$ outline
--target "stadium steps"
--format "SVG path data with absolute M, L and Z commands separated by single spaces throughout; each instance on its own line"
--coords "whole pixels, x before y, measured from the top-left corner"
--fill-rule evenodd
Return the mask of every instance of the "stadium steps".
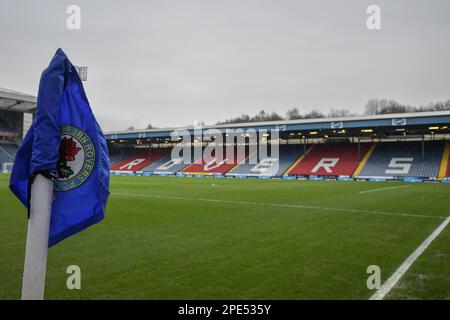
M 363 158 L 360 162 L 358 166 L 353 174 L 353 177 L 357 177 L 360 173 L 369 159 L 375 149 L 377 144 L 375 143 L 374 142 Z
M 206 175 L 217 174 L 224 174 L 228 172 L 236 167 L 248 158 L 248 148 L 245 148 L 245 154 L 244 159 L 237 159 L 237 148 L 235 148 L 234 153 L 234 158 L 231 164 L 226 160 L 226 151 L 224 147 L 223 152 L 223 158 L 224 158 L 222 163 L 216 163 L 215 159 L 208 163 L 206 163 L 203 159 L 201 163 L 193 163 L 184 168 L 181 172 L 188 174 L 202 174 Z
M 143 171 L 148 172 L 153 172 L 159 167 L 171 160 L 171 155 L 169 154 L 152 163 L 144 168 Z
M 173 155 L 169 154 L 154 162 L 148 166 L 143 169 L 143 171 L 147 172 L 151 172 L 165 174 L 173 174 L 181 170 L 187 166 L 189 165 L 183 162 L 179 163 L 172 160 L 172 156 Z M 182 159 L 179 160 L 182 161 Z
M 450 143 L 448 142 L 446 142 L 442 156 L 441 162 L 439 170 L 438 177 L 440 179 L 442 179 L 446 177 L 450 177 Z
M 110 155 L 110 166 L 111 166 L 117 163 L 122 160 L 123 160 L 123 157 L 119 154 L 113 154 L 115 155 Z
M 111 167 L 119 162 L 139 153 L 143 152 L 134 148 L 124 148 L 119 151 L 118 149 L 110 151 L 109 152 L 110 167 Z
M 268 163 L 265 167 L 259 167 L 263 159 L 261 159 L 258 151 L 255 151 L 256 163 L 250 163 L 252 157 L 250 156 L 233 169 L 228 172 L 227 175 L 232 176 L 281 176 L 289 167 L 303 152 L 303 147 L 299 147 L 298 145 L 280 145 L 279 147 L 278 162 L 274 161 L 272 163 Z M 272 159 L 270 155 L 266 155 L 265 159 Z M 274 166 L 277 164 L 278 165 L 278 169 Z M 270 148 L 267 150 L 270 151 Z
M 286 151 L 288 152 L 283 152 L 280 157 L 280 161 L 279 168 L 277 175 L 278 176 L 282 176 L 288 171 L 292 164 L 296 162 L 296 160 L 304 154 L 304 153 L 307 152 L 309 147 L 307 147 L 305 152 L 304 146 L 302 145 L 298 145 L 300 146 L 295 146 L 296 148 L 291 148 L 293 149 Z M 294 146 L 290 146 L 290 147 L 294 147 Z
M 170 149 L 170 153 L 164 157 L 144 168 L 144 171 L 148 172 L 152 172 L 158 174 L 174 174 L 180 172 L 192 163 L 195 162 L 194 156 L 194 150 L 191 149 L 191 154 L 189 163 L 181 162 L 175 162 L 178 158 L 172 159 L 171 153 L 172 149 Z M 182 150 L 176 157 L 183 157 L 183 152 Z
M 289 175 L 291 170 L 297 166 L 308 154 L 313 148 L 315 146 L 310 146 L 307 151 L 302 154 L 285 172 L 284 174 L 285 176 Z

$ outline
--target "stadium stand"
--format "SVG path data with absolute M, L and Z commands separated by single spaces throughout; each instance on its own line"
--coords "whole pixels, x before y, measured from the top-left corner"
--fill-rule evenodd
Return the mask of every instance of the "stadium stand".
M 223 147 L 223 159 L 219 162 L 214 158 L 210 161 L 206 162 L 203 158 L 201 163 L 193 163 L 185 167 L 185 168 L 180 171 L 187 174 L 224 174 L 232 169 L 245 160 L 248 155 L 248 149 L 246 146 L 243 158 L 238 158 L 237 146 L 234 149 L 234 158 L 230 159 L 226 158 L 226 151 Z M 213 154 L 214 157 L 214 151 Z
M 444 147 L 444 151 L 443 151 L 440 165 L 437 179 L 443 179 L 447 177 L 450 177 L 450 169 L 449 171 L 450 165 L 450 143 L 448 142 L 444 142 L 445 146 Z
M 444 162 L 446 165 L 446 171 L 444 168 L 443 172 L 445 172 L 445 178 L 446 177 L 450 177 L 450 144 L 448 141 L 445 146 L 445 150 L 443 156 L 444 158 L 445 156 Z M 444 176 L 442 177 L 443 179 L 444 177 Z
M 184 163 L 182 159 L 176 158 L 172 159 L 171 155 L 169 154 L 146 167 L 143 171 L 148 172 L 152 172 L 156 174 L 173 174 L 180 171 L 184 168 L 190 164 L 188 163 Z
M 371 144 L 369 143 L 364 143 L 360 144 L 360 151 L 358 155 L 358 145 L 354 143 L 336 143 L 334 144 L 327 144 L 315 145 L 310 149 L 308 153 L 304 158 L 289 169 L 287 174 L 292 175 L 314 175 L 337 176 L 351 176 L 357 167 L 359 162 L 370 148 Z
M 143 171 L 148 172 L 155 172 L 159 167 L 166 168 L 169 170 L 171 169 L 172 165 L 178 164 L 177 163 L 177 161 L 171 161 L 171 157 L 172 158 L 170 154 L 167 155 L 154 162 L 143 169 Z M 175 171 L 170 171 L 170 173 L 173 173 L 177 171 Z M 165 171 L 164 171 L 163 173 L 169 173 Z
M 166 155 L 170 150 L 166 148 L 160 149 L 153 148 L 148 150 L 148 152 L 143 152 L 132 155 L 116 163 L 111 166 L 111 170 L 118 171 L 140 171 L 152 163 L 158 160 Z
M 2 149 L 14 159 L 16 155 L 18 148 L 18 146 L 14 144 L 8 143 L 2 143 L 1 145 L 0 143 L 0 148 Z
M 0 132 L 4 131 L 5 132 L 9 132 L 13 131 L 6 122 L 5 120 L 0 117 Z
M 450 147 L 445 148 L 445 153 L 443 146 L 450 141 L 450 111 L 426 111 L 419 112 L 308 119 L 283 120 L 239 123 L 227 123 L 203 126 L 201 132 L 192 127 L 113 131 L 105 134 L 111 156 L 112 169 L 126 165 L 138 158 L 145 162 L 139 162 L 139 167 L 151 173 L 176 174 L 182 176 L 189 175 L 222 174 L 229 177 L 240 177 L 255 176 L 262 178 L 281 176 L 287 180 L 310 178 L 320 180 L 327 176 L 344 181 L 355 179 L 375 181 L 383 181 L 400 176 L 397 180 L 412 181 L 429 181 L 428 177 L 436 177 L 444 183 L 450 182 L 446 177 L 450 176 Z M 171 138 L 176 130 L 190 133 L 193 144 L 209 147 L 211 139 L 207 130 L 211 129 L 221 131 L 224 142 L 231 132 L 240 132 L 242 137 L 247 136 L 249 132 L 259 132 L 260 144 L 269 139 L 276 132 L 281 149 L 278 161 L 269 156 L 265 159 L 254 158 L 256 153 L 250 154 L 251 164 L 249 160 L 222 162 L 204 160 L 200 163 L 185 163 L 179 159 L 173 159 L 167 154 L 154 161 L 150 161 L 141 155 L 136 156 L 128 155 L 124 157 L 122 149 L 127 148 L 143 153 L 151 147 L 165 148 L 176 145 Z M 422 160 L 422 141 L 425 141 L 425 154 Z M 249 139 L 247 143 L 251 143 L 250 151 L 253 152 L 253 142 Z M 232 142 L 242 146 L 238 139 Z M 138 168 L 121 168 L 130 171 Z M 413 159 L 406 159 L 406 164 L 402 162 L 404 157 Z M 278 164 L 280 168 L 275 172 Z
M 110 163 L 110 167 L 111 166 L 121 161 L 138 153 L 142 152 L 142 149 L 130 148 L 122 148 L 120 149 L 115 149 L 109 150 Z
M 449 160 L 447 165 L 447 169 L 445 177 L 450 177 L 450 160 Z
M 424 147 L 424 153 L 422 156 L 422 142 L 385 142 L 379 143 L 365 165 L 360 172 L 359 177 L 402 177 L 407 176 L 432 178 L 437 177 L 444 147 L 443 142 L 425 142 Z
M 117 153 L 113 154 L 110 154 L 110 166 L 111 166 L 117 163 L 122 160 L 123 160 L 123 156 L 121 154 Z
M 241 175 L 246 176 L 279 176 L 283 175 L 286 170 L 303 154 L 305 146 L 301 145 L 280 145 L 279 150 L 279 162 L 277 158 L 271 158 L 269 157 L 261 160 L 258 154 L 257 157 L 257 164 L 250 164 L 248 159 L 243 163 L 239 165 L 226 174 L 228 176 L 237 176 Z M 278 163 L 278 169 L 275 167 Z
M 172 159 L 172 155 L 169 154 L 155 162 L 146 167 L 143 171 L 147 172 L 151 172 L 155 174 L 160 174 L 169 175 L 174 174 L 181 171 L 188 166 L 195 162 L 195 157 L 193 149 L 191 151 L 190 161 L 188 163 L 184 162 L 182 158 L 183 156 L 183 152 L 184 151 L 180 150 L 180 154 Z M 202 148 L 203 153 L 204 148 Z M 196 157 L 201 157 L 201 155 Z
M 174 160 L 171 159 L 167 161 L 162 165 L 161 165 L 155 169 L 154 173 L 159 174 L 172 174 L 183 171 L 183 169 L 190 165 L 183 162 L 178 159 L 174 159 Z
M 8 143 L 0 143 L 0 169 L 2 169 L 4 163 L 8 163 L 13 162 L 18 148 L 16 145 Z
M 2 164 L 7 162 L 11 162 L 11 159 L 9 155 L 1 149 L 0 150 L 0 170 L 2 166 Z

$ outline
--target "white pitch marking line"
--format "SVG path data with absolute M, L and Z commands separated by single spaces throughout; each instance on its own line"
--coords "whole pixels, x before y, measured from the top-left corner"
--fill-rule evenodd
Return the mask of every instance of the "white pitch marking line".
M 397 283 L 415 261 L 427 248 L 431 243 L 444 229 L 448 225 L 450 221 L 450 215 L 423 241 L 423 242 L 398 268 L 390 277 L 368 300 L 382 300 L 390 291 Z
M 373 192 L 387 190 L 391 189 L 395 189 L 411 187 L 413 185 L 405 185 L 401 186 L 385 187 L 384 188 L 372 189 L 358 192 L 361 194 Z
M 195 198 L 184 197 L 174 196 L 165 196 L 149 194 L 140 194 L 113 192 L 112 195 L 119 195 L 135 197 L 146 197 L 164 199 L 170 199 L 188 201 L 199 201 L 203 202 L 224 203 L 236 204 L 264 206 L 281 207 L 293 208 L 310 209 L 325 210 L 345 212 L 353 212 L 375 214 L 396 216 L 400 216 L 422 218 L 426 218 L 443 219 L 446 217 L 440 216 L 435 216 L 415 214 L 401 213 L 392 212 L 376 211 L 367 210 L 359 209 L 351 209 L 313 206 L 298 205 L 284 204 L 279 203 L 257 202 L 243 201 L 227 200 L 217 199 Z

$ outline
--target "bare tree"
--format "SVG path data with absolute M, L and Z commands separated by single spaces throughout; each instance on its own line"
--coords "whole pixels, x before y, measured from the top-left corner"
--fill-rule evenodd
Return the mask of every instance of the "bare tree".
M 306 119 L 312 119 L 321 118 L 325 118 L 325 115 L 316 109 L 313 110 L 309 112 L 310 113 L 305 114 L 303 118 Z
M 394 100 L 391 100 L 383 99 L 381 100 L 380 101 L 380 105 L 379 114 L 388 114 L 399 113 L 403 113 L 407 112 L 407 110 L 406 106 L 400 104 Z
M 434 111 L 441 111 L 450 110 L 450 99 L 442 102 L 429 103 L 427 106 L 421 106 L 417 107 L 409 105 L 403 105 L 392 99 L 381 98 L 373 98 L 368 100 L 365 106 L 364 113 L 366 115 L 388 114 L 397 113 L 415 112 Z M 272 121 L 288 119 L 290 120 L 299 119 L 307 119 L 322 118 L 326 117 L 323 113 L 316 109 L 313 110 L 305 114 L 301 114 L 298 108 L 294 107 L 286 112 L 286 117 L 281 116 L 275 112 L 269 113 L 262 110 L 254 116 L 243 114 L 241 116 L 229 119 L 222 122 L 218 122 L 217 124 L 225 124 L 249 122 Z M 346 109 L 338 109 L 332 108 L 328 116 L 337 118 L 340 117 L 348 117 L 356 114 Z
M 218 122 L 217 124 L 227 124 L 236 123 L 251 122 L 272 121 L 283 120 L 284 118 L 278 114 L 274 112 L 270 113 L 272 114 L 267 113 L 263 110 L 262 109 L 259 113 L 252 117 L 248 116 L 249 115 L 242 114 L 241 116 L 234 118 L 228 119 L 222 122 Z
M 367 101 L 364 112 L 365 115 L 374 115 L 378 114 L 379 110 L 379 99 L 373 98 Z
M 226 121 L 217 122 L 217 124 L 226 124 L 239 123 L 250 122 L 251 120 L 250 116 L 245 114 L 240 114 L 242 115 L 234 118 L 224 120 Z
M 286 112 L 286 118 L 290 120 L 300 119 L 304 118 L 303 117 L 300 113 L 298 109 L 298 108 L 294 107 L 296 108 L 290 109 Z
M 335 118 L 344 117 L 348 117 L 354 115 L 347 109 L 336 109 L 332 108 L 329 114 L 330 117 Z

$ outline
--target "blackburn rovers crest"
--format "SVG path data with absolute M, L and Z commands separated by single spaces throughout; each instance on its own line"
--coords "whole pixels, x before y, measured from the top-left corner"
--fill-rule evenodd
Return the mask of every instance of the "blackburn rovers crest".
M 55 182 L 55 190 L 60 191 L 66 191 L 78 187 L 86 181 L 94 169 L 95 161 L 95 147 L 89 135 L 82 130 L 72 125 L 63 125 L 61 128 L 61 137 L 59 155 L 59 159 L 57 165 L 58 177 Z

